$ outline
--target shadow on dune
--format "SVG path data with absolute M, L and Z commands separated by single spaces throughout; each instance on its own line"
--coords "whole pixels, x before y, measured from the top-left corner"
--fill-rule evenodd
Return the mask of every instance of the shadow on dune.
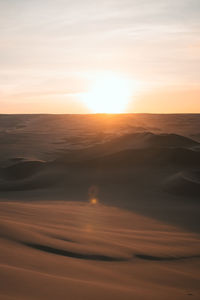
M 196 170 L 200 170 L 200 151 L 194 150 L 198 143 L 186 137 L 173 134 L 164 134 L 158 135 L 147 132 L 124 135 L 107 142 L 85 149 L 69 151 L 59 156 L 57 160 L 45 162 L 35 161 L 21 161 L 16 164 L 0 170 L 0 190 L 2 199 L 22 199 L 26 201 L 31 199 L 54 200 L 88 201 L 88 189 L 93 185 L 98 186 L 100 202 L 107 204 L 133 210 L 145 215 L 164 221 L 177 224 L 191 230 L 200 231 L 200 226 L 198 213 L 199 205 L 200 185 L 196 174 L 189 177 L 182 176 L 174 176 L 174 174 L 190 174 Z
M 126 167 L 131 165 L 132 167 L 137 166 L 153 166 L 160 167 L 172 165 L 175 166 L 191 166 L 189 167 L 200 166 L 200 152 L 195 151 L 190 149 L 182 148 L 145 148 L 143 149 L 131 149 L 118 152 L 117 151 L 113 154 L 85 161 L 79 163 L 79 166 L 97 167 L 101 167 L 122 166 Z
M 174 175 L 167 178 L 164 184 L 164 190 L 165 190 L 170 193 L 177 195 L 182 196 L 194 197 L 199 199 L 200 193 L 200 172 L 198 171 L 192 171 L 188 172 L 181 172 L 177 173 Z
M 112 262 L 122 262 L 131 261 L 131 258 L 115 257 L 99 254 L 88 254 L 78 253 L 66 250 L 56 248 L 45 245 L 38 244 L 32 243 L 23 243 L 24 245 L 32 248 L 38 250 L 52 254 L 78 259 L 91 260 L 99 261 Z M 161 261 L 166 262 L 183 260 L 196 258 L 200 258 L 200 255 L 179 256 L 170 256 L 162 257 L 143 254 L 134 254 L 133 257 L 144 260 L 153 261 Z
M 46 175 L 48 176 L 49 170 L 63 171 L 63 169 L 73 171 L 89 168 L 109 168 L 121 166 L 123 167 L 132 166 L 157 166 L 155 167 L 172 165 L 191 166 L 200 166 L 200 152 L 192 150 L 192 147 L 200 144 L 186 137 L 173 134 L 166 134 L 156 135 L 149 132 L 144 133 L 130 134 L 121 136 L 109 142 L 85 149 L 77 150 L 73 150 L 61 156 L 53 162 L 31 161 L 22 161 L 8 167 L 1 168 L 1 178 L 8 181 L 17 181 L 24 180 L 31 178 L 35 175 L 47 170 Z
M 1 174 L 2 172 L 2 177 L 7 180 L 20 180 L 28 178 L 32 176 L 45 168 L 45 163 L 40 161 L 21 161 L 23 162 L 19 162 L 6 168 L 3 168 Z
M 68 151 L 60 156 L 56 161 L 64 162 L 66 163 L 86 160 L 109 155 L 126 150 L 134 149 L 157 148 L 178 148 L 176 147 L 183 148 L 181 147 L 187 148 L 196 147 L 200 145 L 199 143 L 189 138 L 175 134 L 154 134 L 150 132 L 142 132 L 140 133 L 134 133 L 122 135 L 114 138 L 109 141 L 93 146 L 84 149 Z
M 98 261 L 115 262 L 126 261 L 129 259 L 118 257 L 114 257 L 98 254 L 86 254 L 73 252 L 61 249 L 55 248 L 48 246 L 39 244 L 29 243 L 23 243 L 24 245 L 32 248 L 38 250 L 62 256 L 79 259 L 92 260 Z
M 183 256 L 173 257 L 164 257 L 154 256 L 142 254 L 135 254 L 135 258 L 136 257 L 143 260 L 156 261 L 176 261 L 195 258 L 200 258 L 200 255 Z

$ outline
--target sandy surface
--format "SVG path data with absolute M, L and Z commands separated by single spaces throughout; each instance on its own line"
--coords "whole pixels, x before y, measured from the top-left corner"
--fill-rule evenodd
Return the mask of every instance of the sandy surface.
M 51 160 L 70 149 L 77 149 L 101 143 L 112 138 L 122 134 L 137 132 L 152 132 L 157 134 L 162 133 L 174 133 L 193 138 L 200 141 L 200 115 L 164 115 L 142 114 L 124 114 L 108 115 L 104 114 L 96 115 L 50 115 L 0 115 L 0 138 L 1 142 L 0 155 L 0 165 L 5 163 L 5 160 L 20 158 L 36 160 Z
M 200 299 L 200 127 L 200 115 L 100 115 L 82 116 L 24 115 L 18 116 L 0 115 L 0 264 L 0 299 L 75 299 L 112 299 L 175 299 Z
M 200 298 L 199 278 L 200 274 L 200 241 L 198 235 L 185 232 L 143 216 L 113 207 L 105 206 L 98 204 L 64 202 L 43 202 L 31 204 L 7 202 L 0 203 L 1 215 L 0 231 L 1 239 L 0 274 L 1 278 L 0 287 L 0 299 L 120 299 L 187 299 L 190 294 L 195 300 Z

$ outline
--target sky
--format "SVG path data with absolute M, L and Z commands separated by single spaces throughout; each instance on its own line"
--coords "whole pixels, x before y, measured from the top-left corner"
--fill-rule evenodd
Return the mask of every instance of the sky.
M 200 0 L 60 0 L 0 0 L 0 113 L 87 113 L 94 112 L 82 96 L 89 93 L 101 74 L 113 74 L 119 78 L 125 78 L 133 83 L 133 90 L 122 112 L 172 113 L 200 113 Z

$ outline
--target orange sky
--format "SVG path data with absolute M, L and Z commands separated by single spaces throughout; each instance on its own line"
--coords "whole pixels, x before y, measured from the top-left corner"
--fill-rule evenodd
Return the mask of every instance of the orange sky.
M 98 74 L 112 73 L 138 83 L 137 88 L 133 87 L 132 92 L 122 112 L 189 113 L 200 113 L 200 0 L 194 0 L 105 0 L 99 1 L 83 0 L 46 0 L 42 1 L 34 0 L 27 1 L 23 0 L 1 0 L 0 5 L 0 39 L 1 43 L 0 60 L 0 113 L 89 113 L 95 111 L 83 99 L 82 95 L 89 93 Z M 106 105 L 115 107 L 115 99 L 104 99 Z M 113 98 L 115 94 L 113 88 L 107 91 Z M 101 94 L 106 97 L 106 90 Z M 94 103 L 99 98 L 94 96 Z

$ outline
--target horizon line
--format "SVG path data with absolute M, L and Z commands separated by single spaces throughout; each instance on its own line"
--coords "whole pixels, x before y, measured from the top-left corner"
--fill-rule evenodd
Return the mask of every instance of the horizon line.
M 32 112 L 34 113 L 0 113 L 0 117 L 2 115 L 200 115 L 200 112 L 168 112 L 167 113 L 161 112 L 143 112 L 119 113 L 39 113 L 41 112 L 36 113 Z

